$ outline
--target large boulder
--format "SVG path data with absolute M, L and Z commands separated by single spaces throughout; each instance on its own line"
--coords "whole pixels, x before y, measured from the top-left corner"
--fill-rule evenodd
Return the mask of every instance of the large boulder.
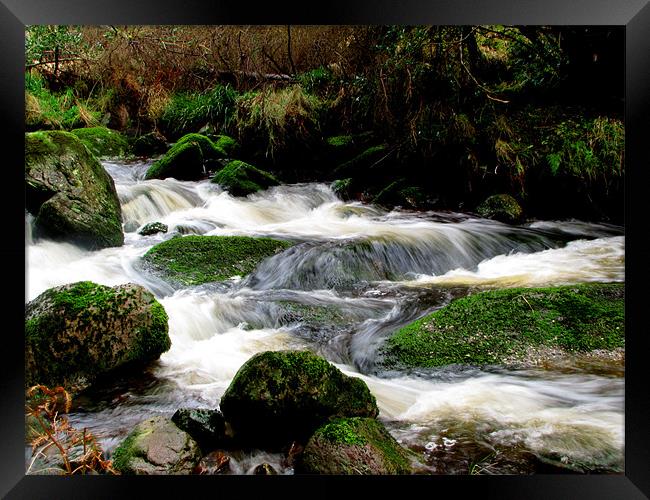
M 144 363 L 156 359 L 171 346 L 168 330 L 168 317 L 163 307 L 152 294 L 139 285 L 131 284 L 120 285 L 113 288 L 86 281 L 51 288 L 26 305 L 25 334 L 26 385 L 30 386 L 40 384 L 51 386 L 62 386 L 74 393 L 86 387 L 99 375 L 127 364 Z
M 476 208 L 478 214 L 484 217 L 510 224 L 516 224 L 522 222 L 523 218 L 523 211 L 517 200 L 510 195 L 506 194 L 497 194 L 489 197 Z
M 92 248 L 101 248 L 122 245 L 124 240 L 121 223 L 122 219 L 121 208 L 113 180 L 98 161 L 74 134 L 60 131 L 26 133 L 25 148 L 26 207 L 35 218 L 35 234 L 60 239 L 71 240 Z
M 148 170 L 145 176 L 146 179 L 162 179 L 172 177 L 181 180 L 198 180 L 206 176 L 208 169 L 218 166 L 217 160 L 225 157 L 226 153 L 209 138 L 200 134 L 191 133 L 184 136 L 173 145 L 163 157 L 156 161 Z
M 332 417 L 355 416 L 376 417 L 378 413 L 375 397 L 371 394 L 365 382 L 355 377 L 348 377 L 324 359 L 308 351 L 270 351 L 256 354 L 242 366 L 221 399 L 220 409 L 235 433 L 235 438 L 261 446 L 282 446 L 293 440 L 305 441 L 315 429 Z
M 382 475 L 411 474 L 411 468 L 408 452 L 392 437 L 380 422 L 371 418 L 346 418 L 334 420 L 317 429 L 309 440 L 297 465 L 297 472 L 311 474 L 362 475 Z
M 516 288 L 487 291 L 454 300 L 450 304 L 403 327 L 393 334 L 382 348 L 382 365 L 391 368 L 435 367 L 453 364 L 532 366 L 544 361 L 545 353 L 554 352 L 565 355 L 605 350 L 610 351 L 623 348 L 625 344 L 625 284 L 592 284 L 539 288 Z
M 224 189 L 234 196 L 246 196 L 272 186 L 278 185 L 279 181 L 271 174 L 254 166 L 239 160 L 235 160 L 228 163 L 212 178 L 212 182 L 219 184 Z
M 116 131 L 105 127 L 98 126 L 98 127 L 81 128 L 72 130 L 71 133 L 77 136 L 81 141 L 91 152 L 95 157 L 111 157 L 124 156 L 128 153 L 129 147 L 127 139 L 123 135 Z
M 187 286 L 225 280 L 236 275 L 243 276 L 253 271 L 261 261 L 291 246 L 289 242 L 267 238 L 261 238 L 237 236 L 210 236 L 191 235 L 170 239 L 152 247 L 142 258 L 153 272 L 169 282 Z
M 201 458 L 200 448 L 190 435 L 180 429 L 169 419 L 162 417 L 154 417 L 138 424 L 121 444 L 115 450 L 112 457 L 114 468 L 123 474 L 150 475 L 179 475 L 190 474 Z

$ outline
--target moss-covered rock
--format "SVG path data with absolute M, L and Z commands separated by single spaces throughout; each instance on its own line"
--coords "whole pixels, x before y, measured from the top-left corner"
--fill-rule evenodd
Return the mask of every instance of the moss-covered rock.
M 583 284 L 578 285 L 543 288 L 517 288 L 482 292 L 453 301 L 448 305 L 398 330 L 387 342 L 383 350 L 386 357 L 383 363 L 388 366 L 431 367 L 455 364 L 489 365 L 494 364 L 525 363 L 530 348 L 554 347 L 568 353 L 623 347 L 625 333 L 624 284 Z
M 226 135 L 217 135 L 214 139 L 214 144 L 224 152 L 227 156 L 232 157 L 238 152 L 240 147 L 237 141 L 231 137 Z
M 167 233 L 168 229 L 167 225 L 160 222 L 153 222 L 147 224 L 141 228 L 137 233 L 144 236 L 160 233 Z
M 375 398 L 361 379 L 347 376 L 324 359 L 308 351 L 270 351 L 255 355 L 242 366 L 221 399 L 221 411 L 234 430 L 237 439 L 259 446 L 281 446 L 295 440 L 304 442 L 318 427 L 332 417 L 350 417 L 355 416 L 376 417 L 378 413 Z
M 128 141 L 123 135 L 116 131 L 108 128 L 99 126 L 99 127 L 80 128 L 72 130 L 71 133 L 77 136 L 84 145 L 97 157 L 109 157 L 124 156 L 128 153 L 129 149 Z
M 195 143 L 189 143 L 177 143 L 161 158 L 152 164 L 147 171 L 145 175 L 145 179 L 162 179 L 170 177 L 180 180 L 199 180 L 207 174 L 204 168 L 204 158 L 200 147 Z
M 416 186 L 410 186 L 405 178 L 400 178 L 390 183 L 378 192 L 376 196 L 373 198 L 372 203 L 389 207 L 396 206 L 407 208 L 415 209 L 424 207 L 426 203 L 426 197 L 422 189 Z
M 212 182 L 219 184 L 224 189 L 234 196 L 245 196 L 278 184 L 280 183 L 274 176 L 249 164 L 239 160 L 235 160 L 230 162 L 212 178 Z
M 373 418 L 356 418 L 337 419 L 320 427 L 309 440 L 298 464 L 297 472 L 311 474 L 366 475 L 382 475 L 411 474 L 411 468 L 408 452 L 392 437 L 381 423 Z
M 511 224 L 516 224 L 522 222 L 523 218 L 523 211 L 519 203 L 511 196 L 507 194 L 497 194 L 489 197 L 477 207 L 477 213 L 483 217 L 492 219 Z
M 224 443 L 226 439 L 225 422 L 223 415 L 218 410 L 206 409 L 195 409 L 183 408 L 176 411 L 172 417 L 172 421 L 182 430 L 188 433 L 199 445 L 205 452 L 213 449 Z
M 85 388 L 99 375 L 126 364 L 143 363 L 156 359 L 171 346 L 168 330 L 168 317 L 163 307 L 152 294 L 139 285 L 132 284 L 120 285 L 113 288 L 86 281 L 56 287 L 48 290 L 26 305 L 25 336 L 26 385 L 30 386 L 40 384 L 51 386 L 62 386 L 72 392 Z
M 189 434 L 181 430 L 169 419 L 162 417 L 154 417 L 138 424 L 121 444 L 115 450 L 112 457 L 114 468 L 123 474 L 150 475 L 179 475 L 190 474 L 201 458 L 200 450 L 198 445 Z
M 215 166 L 214 162 L 219 159 L 225 158 L 227 155 L 223 148 L 218 145 L 209 138 L 201 134 L 191 133 L 183 136 L 177 141 L 176 145 L 189 144 L 195 144 L 200 148 L 204 161 L 209 166 Z
M 35 235 L 76 242 L 91 248 L 101 248 L 122 245 L 124 240 L 121 224 L 122 220 L 121 208 L 113 180 L 98 161 L 74 134 L 61 131 L 29 132 L 25 137 L 26 208 L 35 218 Z
M 354 179 L 350 178 L 346 178 L 344 179 L 336 179 L 331 185 L 331 189 L 341 200 L 348 201 L 354 198 L 355 190 L 356 187 Z
M 133 148 L 134 154 L 140 156 L 150 156 L 162 153 L 167 150 L 167 142 L 164 136 L 155 130 L 139 137 L 134 141 Z
M 150 265 L 152 271 L 169 281 L 185 285 L 195 285 L 215 281 L 222 281 L 237 275 L 243 276 L 253 271 L 262 260 L 291 246 L 289 242 L 267 238 L 261 238 L 237 236 L 203 236 L 191 235 L 170 239 L 152 247 L 143 257 L 144 261 Z

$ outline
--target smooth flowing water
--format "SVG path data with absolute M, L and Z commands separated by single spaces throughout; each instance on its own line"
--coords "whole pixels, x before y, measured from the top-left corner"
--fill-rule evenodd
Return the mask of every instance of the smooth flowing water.
M 347 374 L 362 378 L 377 398 L 381 420 L 402 444 L 420 454 L 423 473 L 522 473 L 556 471 L 561 467 L 598 472 L 623 472 L 624 418 L 624 372 L 621 360 L 582 359 L 542 369 L 513 370 L 451 366 L 440 369 L 390 373 L 377 364 L 381 344 L 395 329 L 471 291 L 483 288 L 554 285 L 593 281 L 624 281 L 624 238 L 622 227 L 573 221 L 563 222 L 545 221 L 514 227 L 460 213 L 387 211 L 357 202 L 343 202 L 324 184 L 285 185 L 244 198 L 235 198 L 209 182 L 182 182 L 171 179 L 142 181 L 148 163 L 103 162 L 114 179 L 123 209 L 125 245 L 91 252 L 67 243 L 31 240 L 31 217 L 26 217 L 28 257 L 26 301 L 51 287 L 86 279 L 109 286 L 130 282 L 141 284 L 155 294 L 168 312 L 172 347 L 146 373 L 130 374 L 105 382 L 79 398 L 71 418 L 73 425 L 88 427 L 110 453 L 137 422 L 155 414 L 170 415 L 180 407 L 216 407 L 238 368 L 256 352 L 281 349 L 309 349 L 327 358 Z M 176 234 L 269 236 L 291 240 L 295 246 L 264 261 L 253 274 L 220 283 L 177 289 L 145 271 L 139 258 L 152 246 Z M 281 456 L 253 450 L 233 455 L 233 473 L 250 473 L 259 462 L 270 462 L 282 473 L 294 472 L 281 464 Z M 138 236 L 140 226 L 157 220 L 170 226 L 167 234 Z M 297 308 L 319 312 L 301 317 L 290 313 Z

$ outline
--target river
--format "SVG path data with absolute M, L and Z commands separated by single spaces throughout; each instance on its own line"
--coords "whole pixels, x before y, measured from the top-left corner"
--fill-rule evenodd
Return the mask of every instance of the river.
M 27 274 L 26 302 L 53 286 L 84 280 L 112 286 L 128 282 L 139 283 L 154 293 L 168 312 L 172 348 L 144 373 L 131 374 L 103 383 L 79 397 L 70 416 L 71 424 L 91 430 L 109 454 L 139 421 L 156 414 L 169 416 L 179 407 L 218 407 L 220 398 L 240 366 L 256 352 L 283 349 L 309 349 L 327 358 L 346 374 L 363 378 L 377 399 L 382 422 L 402 444 L 420 454 L 423 473 L 468 474 L 516 474 L 567 470 L 620 473 L 624 470 L 624 368 L 621 359 L 586 358 L 539 368 L 513 369 L 458 366 L 403 372 L 383 370 L 379 362 L 381 342 L 399 327 L 471 291 L 493 288 L 568 284 L 592 281 L 624 281 L 624 239 L 622 227 L 573 221 L 538 221 L 515 227 L 461 213 L 389 211 L 358 202 L 341 202 L 326 184 L 283 185 L 245 198 L 234 198 L 209 181 L 142 180 L 150 163 L 106 161 L 102 164 L 114 179 L 123 210 L 125 242 L 122 247 L 88 251 L 67 243 L 31 239 L 30 216 L 26 216 Z M 174 232 L 187 234 L 267 236 L 294 241 L 293 247 L 264 261 L 250 276 L 178 290 L 146 271 L 139 258 L 154 245 L 171 237 Z M 261 462 L 270 462 L 280 473 L 291 474 L 293 469 L 283 466 L 280 455 L 252 449 L 233 454 L 230 472 L 245 475 Z M 148 236 L 137 235 L 138 227 L 155 220 L 168 224 L 170 232 Z M 300 320 L 291 314 L 291 308 L 306 306 L 325 312 L 320 319 Z

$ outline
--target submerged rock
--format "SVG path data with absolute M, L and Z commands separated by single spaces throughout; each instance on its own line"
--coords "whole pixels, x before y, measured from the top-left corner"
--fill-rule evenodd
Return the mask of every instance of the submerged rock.
M 523 211 L 519 203 L 511 196 L 507 194 L 497 194 L 489 197 L 477 207 L 477 213 L 483 217 L 492 219 L 509 224 L 516 224 L 522 222 L 523 218 Z
M 146 236 L 158 233 L 167 233 L 168 229 L 168 225 L 158 222 L 153 222 L 147 224 L 141 228 L 137 233 L 141 235 Z
M 121 224 L 122 220 L 121 208 L 113 180 L 98 161 L 74 134 L 60 131 L 27 133 L 25 137 L 26 208 L 35 218 L 35 235 L 73 241 L 91 248 L 102 248 L 122 245 L 124 240 Z
M 154 417 L 138 424 L 127 437 L 116 449 L 112 457 L 114 468 L 123 474 L 150 475 L 177 475 L 190 474 L 201 458 L 200 450 L 198 445 L 189 434 L 181 430 L 169 419 L 162 417 Z
M 92 153 L 95 157 L 110 157 L 125 156 L 128 152 L 129 147 L 127 139 L 120 133 L 105 127 L 76 128 L 70 132 L 77 136 Z
M 144 179 L 162 179 L 172 177 L 181 180 L 198 180 L 204 178 L 207 174 L 208 169 L 217 165 L 217 160 L 226 156 L 225 152 L 207 137 L 200 134 L 191 133 L 184 136 L 158 160 L 148 169 Z
M 246 196 L 269 187 L 279 185 L 279 181 L 274 176 L 267 172 L 242 161 L 238 160 L 234 160 L 225 165 L 212 179 L 212 182 L 219 184 L 224 189 L 234 196 Z
M 76 392 L 90 385 L 97 376 L 127 364 L 148 362 L 156 359 L 171 346 L 168 330 L 168 317 L 162 305 L 143 286 L 132 284 L 120 285 L 113 288 L 86 281 L 56 287 L 48 290 L 26 305 L 25 322 L 25 344 L 26 384 L 30 386 L 40 384 L 51 386 L 62 386 L 71 391 Z
M 189 433 L 197 442 L 203 450 L 213 449 L 223 443 L 226 438 L 225 431 L 225 421 L 223 415 L 218 410 L 206 409 L 192 409 L 184 408 L 176 411 L 172 417 L 172 421 L 181 429 Z
M 308 442 L 298 463 L 296 472 L 310 474 L 369 475 L 382 475 L 411 474 L 411 467 L 407 452 L 388 432 L 380 422 L 371 418 L 346 418 L 334 420 L 317 429 Z
M 203 236 L 192 235 L 170 239 L 154 246 L 143 257 L 144 261 L 150 265 L 153 272 L 161 276 L 166 280 L 184 285 L 196 285 L 209 282 L 225 280 L 236 275 L 243 276 L 253 271 L 261 261 L 291 246 L 289 242 L 267 238 L 260 238 L 237 236 Z
M 221 399 L 220 409 L 235 432 L 236 438 L 259 446 L 282 446 L 293 440 L 305 441 L 317 427 L 333 416 L 360 416 L 375 417 L 378 413 L 375 398 L 361 379 L 347 376 L 324 359 L 308 351 L 269 351 L 255 355 L 242 366 Z
M 482 365 L 501 364 L 529 365 L 528 357 L 539 348 L 553 348 L 566 353 L 587 352 L 599 349 L 615 349 L 625 346 L 625 300 L 624 283 L 613 284 L 587 284 L 542 288 L 518 288 L 488 291 L 455 300 L 448 305 L 398 330 L 387 342 L 383 350 L 385 366 L 430 367 L 458 364 Z

